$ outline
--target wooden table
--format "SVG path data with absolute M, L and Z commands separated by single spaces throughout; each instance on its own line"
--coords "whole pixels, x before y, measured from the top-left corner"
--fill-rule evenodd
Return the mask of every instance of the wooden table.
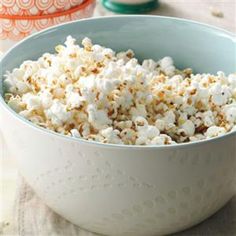
M 217 26 L 229 31 L 236 33 L 236 0 L 219 0 L 215 1 L 211 0 L 161 0 L 158 8 L 149 14 L 158 15 L 163 15 L 186 18 Z M 16 179 L 17 173 L 16 166 L 0 137 L 0 159 L 1 160 L 0 170 L 0 236 L 1 234 L 2 222 L 6 222 L 10 224 L 4 228 L 4 235 L 9 236 L 14 236 L 12 223 L 13 221 L 12 209 L 14 197 L 14 193 L 16 188 Z M 227 206 L 214 216 L 200 225 L 193 228 L 186 232 L 178 234 L 178 236 L 192 236 L 190 235 L 199 236 L 232 236 L 236 235 L 236 198 L 235 196 Z M 102 16 L 113 15 L 115 14 L 105 10 L 99 2 L 95 10 L 94 16 Z M 224 17 L 217 17 L 212 15 L 212 11 L 216 13 L 222 13 Z

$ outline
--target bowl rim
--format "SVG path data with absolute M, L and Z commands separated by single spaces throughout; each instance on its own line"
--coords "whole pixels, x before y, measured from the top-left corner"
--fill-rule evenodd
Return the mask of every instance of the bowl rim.
M 71 8 L 65 11 L 60 11 L 48 14 L 36 15 L 26 15 L 22 16 L 18 15 L 0 14 L 0 19 L 17 20 L 37 20 L 46 19 L 50 19 L 67 15 L 69 15 L 78 11 L 81 10 L 85 9 L 88 5 L 95 3 L 95 0 L 86 0 L 77 6 Z M 50 27 L 46 28 L 49 29 Z
M 155 149 L 162 150 L 179 149 L 191 147 L 196 147 L 200 145 L 209 144 L 221 141 L 228 137 L 236 136 L 236 130 L 226 133 L 226 134 L 208 139 L 200 140 L 192 142 L 174 144 L 166 145 L 130 145 L 120 144 L 104 143 L 96 141 L 88 140 L 81 138 L 77 138 L 58 133 L 54 131 L 41 127 L 21 116 L 7 105 L 1 93 L 0 95 L 0 105 L 11 115 L 23 124 L 28 126 L 41 132 L 41 133 L 56 137 L 66 141 L 82 143 L 83 144 L 106 148 L 132 149 L 138 150 L 142 149 Z M 0 59 L 0 66 L 4 58 L 19 45 L 24 42 L 47 32 L 53 31 L 58 28 L 62 26 L 70 25 L 85 21 L 100 21 L 107 20 L 117 18 L 138 18 L 161 19 L 173 20 L 177 21 L 195 25 L 202 26 L 203 28 L 217 31 L 227 37 L 231 40 L 236 44 L 236 34 L 215 26 L 210 25 L 208 24 L 182 18 L 173 17 L 165 16 L 143 15 L 127 15 L 123 16 L 118 14 L 117 16 L 95 17 L 87 19 L 82 19 L 74 21 L 63 23 L 55 26 L 49 27 L 41 31 L 34 33 L 17 43 L 6 52 L 4 54 Z

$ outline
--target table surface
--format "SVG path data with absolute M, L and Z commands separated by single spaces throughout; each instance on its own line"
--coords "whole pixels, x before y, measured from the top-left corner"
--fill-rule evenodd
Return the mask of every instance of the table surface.
M 149 13 L 153 15 L 162 15 L 186 18 L 217 26 L 229 31 L 236 33 L 236 0 L 219 0 L 215 1 L 211 0 L 160 0 L 159 8 Z M 17 169 L 13 159 L 7 151 L 7 150 L 0 136 L 0 158 L 1 162 L 0 169 L 0 233 L 7 236 L 15 236 L 12 223 L 13 221 L 12 208 L 14 201 L 14 194 L 16 187 Z M 195 227 L 184 233 L 180 233 L 176 235 L 181 236 L 185 235 L 186 236 L 196 235 L 201 236 L 232 236 L 236 235 L 236 197 L 234 197 L 228 205 L 215 215 L 200 225 Z M 99 1 L 95 10 L 94 16 L 101 16 L 114 15 L 114 13 L 110 12 L 102 7 Z M 217 13 L 223 14 L 223 17 L 217 17 L 212 14 Z
M 159 0 L 159 7 L 153 11 L 148 14 L 155 15 L 161 15 L 184 18 L 201 22 L 213 25 L 235 33 L 236 33 L 236 0 Z M 98 16 L 117 15 L 114 13 L 112 13 L 102 7 L 101 4 L 97 4 L 94 16 Z M 224 15 L 221 17 L 217 17 L 212 14 L 218 12 Z

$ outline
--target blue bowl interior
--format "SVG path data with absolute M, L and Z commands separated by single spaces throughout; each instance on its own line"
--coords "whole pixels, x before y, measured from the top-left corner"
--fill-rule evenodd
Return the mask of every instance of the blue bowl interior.
M 2 78 L 5 72 L 19 66 L 25 60 L 31 59 L 36 59 L 45 52 L 53 52 L 56 45 L 64 42 L 67 35 L 71 35 L 76 38 L 79 42 L 86 36 L 91 38 L 94 43 L 100 44 L 118 51 L 132 48 L 135 52 L 137 57 L 141 60 L 147 58 L 151 58 L 157 60 L 165 56 L 172 56 L 178 68 L 192 67 L 195 72 L 204 72 L 215 73 L 220 70 L 228 74 L 236 71 L 236 41 L 231 34 L 219 29 L 205 25 L 189 21 L 173 18 L 149 16 L 124 16 L 122 17 L 116 17 L 102 18 L 79 21 L 55 27 L 34 35 L 28 38 L 8 52 L 2 59 L 0 63 L 0 74 Z M 3 93 L 2 83 L 0 83 L 0 93 Z

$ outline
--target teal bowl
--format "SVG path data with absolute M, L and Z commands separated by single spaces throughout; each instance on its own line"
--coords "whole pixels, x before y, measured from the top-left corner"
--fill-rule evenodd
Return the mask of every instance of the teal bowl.
M 118 51 L 130 48 L 134 50 L 139 59 L 151 58 L 157 60 L 167 55 L 172 57 L 179 68 L 191 67 L 197 72 L 204 72 L 215 73 L 218 71 L 223 71 L 229 73 L 236 71 L 236 39 L 234 34 L 218 28 L 188 20 L 168 17 L 150 16 L 123 16 L 121 17 L 109 17 L 92 19 L 63 24 L 59 26 L 53 27 L 31 36 L 19 43 L 9 51 L 1 61 L 1 68 L 3 71 L 10 70 L 19 65 L 23 61 L 29 59 L 35 59 L 45 52 L 53 52 L 56 44 L 63 43 L 67 35 L 71 35 L 80 41 L 86 36 L 91 38 L 95 42 L 106 46 Z
M 81 227 L 100 234 L 116 236 L 153 236 L 170 234 L 187 228 L 197 224 L 213 214 L 230 200 L 235 193 L 236 144 L 236 131 L 220 137 L 192 143 L 164 146 L 132 146 L 104 144 L 64 136 L 36 126 L 25 120 L 8 107 L 0 95 L 0 129 L 12 156 L 17 158 L 19 169 L 27 182 L 44 202 L 56 212 L 68 220 Z M 236 71 L 236 40 L 233 34 L 217 28 L 191 21 L 175 18 L 151 16 L 125 16 L 117 17 L 97 18 L 68 23 L 45 30 L 29 37 L 19 43 L 4 55 L 0 62 L 0 68 L 1 78 L 5 72 L 19 66 L 24 60 L 36 59 L 45 52 L 54 52 L 55 45 L 63 43 L 68 35 L 75 37 L 79 42 L 86 36 L 91 38 L 94 42 L 116 50 L 133 49 L 140 60 L 147 58 L 159 59 L 165 56 L 172 56 L 178 68 L 192 67 L 195 72 L 206 72 L 215 73 L 220 70 L 228 74 Z M 0 93 L 3 94 L 2 79 L 0 85 Z

